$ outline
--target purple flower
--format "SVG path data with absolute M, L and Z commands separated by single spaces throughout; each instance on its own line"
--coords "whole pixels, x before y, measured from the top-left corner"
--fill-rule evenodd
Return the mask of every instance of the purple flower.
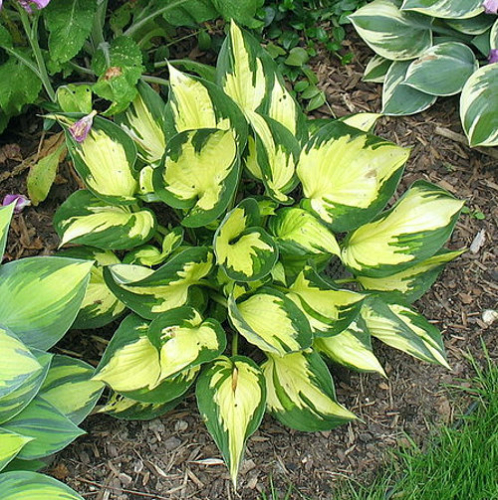
M 34 4 L 39 10 L 45 8 L 50 2 L 50 0 L 19 0 L 20 5 L 29 13 L 32 13 L 32 8 L 30 7 Z
M 97 112 L 98 111 L 92 111 L 91 113 L 85 116 L 79 120 L 69 127 L 69 131 L 71 135 L 76 142 L 80 143 L 84 141 L 88 135 L 91 129 L 93 123 L 93 119 Z
M 31 205 L 31 201 L 23 195 L 17 194 L 8 194 L 3 198 L 2 206 L 6 206 L 12 203 L 17 203 L 14 209 L 14 213 L 18 214 L 21 213 L 24 208 Z
M 488 61 L 490 64 L 494 63 L 498 63 L 498 49 L 491 49 L 488 57 Z
M 485 10 L 485 13 L 490 14 L 498 14 L 498 0 L 484 0 L 482 4 Z

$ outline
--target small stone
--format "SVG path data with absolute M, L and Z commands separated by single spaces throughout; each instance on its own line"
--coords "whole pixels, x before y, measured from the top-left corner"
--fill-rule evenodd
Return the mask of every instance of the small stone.
M 118 476 L 118 477 L 120 481 L 123 486 L 128 487 L 133 482 L 132 477 L 125 473 L 120 473 Z
M 175 424 L 175 431 L 178 432 L 182 432 L 188 429 L 188 423 L 184 420 L 178 420 Z
M 498 310 L 488 309 L 484 310 L 482 314 L 482 318 L 483 322 L 489 325 L 493 324 L 496 320 L 498 320 Z
M 165 440 L 163 444 L 166 449 L 166 450 L 171 451 L 177 448 L 182 444 L 181 440 L 173 436 Z

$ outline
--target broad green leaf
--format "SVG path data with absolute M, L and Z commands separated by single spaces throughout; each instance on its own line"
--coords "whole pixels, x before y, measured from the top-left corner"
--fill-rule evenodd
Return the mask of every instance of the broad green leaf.
M 163 16 L 166 21 L 174 26 L 187 26 L 196 27 L 200 24 L 218 17 L 218 13 L 211 0 L 185 0 L 181 1 L 169 1 L 168 4 L 169 9 L 164 12 Z M 178 6 L 175 5 L 176 2 Z
M 64 113 L 83 113 L 86 115 L 91 113 L 92 109 L 92 97 L 91 86 L 87 84 L 73 84 L 61 85 L 57 90 L 56 95 L 57 102 Z
M 234 209 L 228 213 L 220 225 L 215 234 L 213 247 L 218 265 L 221 265 L 230 278 L 237 281 L 252 281 L 261 279 L 270 273 L 278 258 L 278 251 L 274 241 L 260 226 L 260 217 L 257 202 L 253 199 L 247 198 Z
M 153 212 L 145 208 L 136 211 L 128 206 L 122 205 L 110 205 L 93 195 L 90 191 L 80 190 L 75 192 L 60 206 L 55 215 L 53 223 L 56 231 L 61 239 L 60 246 L 70 243 L 84 244 L 107 250 L 131 249 L 144 243 L 151 238 L 155 230 L 156 220 Z
M 382 299 L 374 297 L 363 305 L 361 315 L 370 334 L 390 346 L 405 352 L 418 359 L 438 364 L 450 369 L 444 351 L 444 347 L 441 335 L 437 328 L 431 324 L 421 315 L 412 309 L 400 303 L 386 303 Z
M 329 430 L 356 418 L 353 414 L 337 402 L 333 381 L 326 365 L 317 352 L 299 352 L 280 357 L 269 355 L 268 359 L 262 366 L 267 388 L 267 409 L 278 421 L 287 426 L 302 431 L 310 431 Z
M 498 49 L 498 18 L 494 23 L 491 30 L 490 35 L 490 48 L 495 50 Z
M 92 29 L 93 24 L 93 20 L 97 6 L 97 0 L 52 0 L 43 11 L 43 17 L 49 33 L 49 50 L 50 58 L 58 63 L 64 63 L 75 57 L 82 48 Z
M 416 58 L 432 45 L 431 18 L 415 13 L 404 12 L 399 9 L 396 3 L 389 0 L 374 0 L 359 9 L 353 14 L 348 17 L 358 33 L 369 46 L 379 55 L 390 60 L 402 61 Z
M 138 190 L 137 175 L 134 169 L 137 154 L 135 145 L 130 137 L 118 125 L 99 117 L 94 118 L 94 123 L 87 137 L 80 143 L 76 142 L 67 129 L 68 124 L 74 123 L 74 119 L 70 120 L 65 117 L 57 116 L 60 122 L 66 125 L 66 135 L 68 147 L 76 169 L 87 187 L 94 195 L 109 203 L 123 205 L 135 203 L 135 194 Z
M 386 75 L 382 95 L 382 113 L 389 116 L 410 115 L 423 111 L 433 105 L 436 101 L 437 97 L 419 91 L 409 86 L 405 83 L 407 71 L 411 64 L 409 61 L 404 62 L 393 62 Z
M 0 207 L 0 264 L 2 262 L 6 245 L 9 228 L 10 223 L 14 209 L 16 205 L 14 202 L 6 206 Z
M 461 255 L 464 251 L 454 251 L 442 250 L 431 257 L 401 272 L 388 276 L 380 278 L 375 278 L 359 275 L 355 276 L 358 282 L 367 290 L 372 290 L 386 292 L 398 295 L 403 301 L 412 302 L 418 299 L 431 287 L 446 264 Z
M 264 0 L 246 0 L 235 2 L 231 0 L 212 0 L 213 4 L 221 15 L 227 20 L 233 20 L 249 27 L 250 28 L 260 28 L 263 23 L 261 20 L 255 18 L 257 13 L 259 18 L 260 9 L 264 4 Z
M 23 259 L 0 266 L 0 324 L 5 325 L 29 347 L 40 349 L 49 349 L 64 335 L 74 321 L 84 297 L 92 263 L 58 257 L 47 257 L 43 256 Z
M 12 471 L 0 474 L 0 490 L 2 493 L 2 500 L 85 500 L 65 484 L 51 477 L 31 471 Z
M 213 255 L 206 247 L 197 247 L 187 249 L 176 255 L 160 268 L 154 271 L 140 266 L 120 264 L 109 266 L 104 269 L 104 278 L 113 293 L 132 310 L 143 317 L 154 320 L 155 315 L 187 304 L 189 300 L 189 292 L 191 287 L 201 284 L 201 280 L 209 274 L 213 265 Z
M 15 458 L 3 469 L 3 472 L 18 471 L 30 471 L 35 472 L 47 467 L 47 463 L 42 460 L 23 460 Z
M 266 395 L 265 383 L 261 370 L 251 359 L 240 356 L 229 358 L 222 356 L 201 374 L 197 382 L 196 393 L 199 410 L 210 433 L 221 452 L 229 470 L 232 481 L 236 485 L 238 472 L 244 453 L 247 440 L 258 428 L 265 411 Z
M 363 113 L 358 113 L 339 118 L 338 120 L 350 126 L 360 130 L 364 132 L 371 132 L 379 118 L 383 115 L 379 113 L 375 113 L 361 112 Z
M 74 424 L 65 416 L 51 404 L 46 401 L 38 395 L 23 411 L 2 425 L 4 429 L 29 437 L 34 439 L 27 443 L 18 454 L 17 457 L 24 460 L 30 460 L 47 456 L 52 454 L 64 448 L 75 439 L 85 433 L 85 432 Z
M 375 54 L 368 62 L 366 67 L 364 73 L 362 80 L 367 82 L 380 83 L 384 83 L 386 75 L 393 61 L 390 60 Z
M 467 81 L 462 91 L 460 99 L 460 116 L 463 127 L 471 146 L 498 146 L 498 104 L 496 97 L 498 90 L 498 64 L 494 63 L 482 67 L 471 76 Z
M 92 380 L 95 369 L 88 364 L 80 360 L 60 355 L 55 355 L 52 362 L 46 378 L 40 390 L 39 395 L 46 401 L 77 425 L 81 423 L 92 411 L 103 391 L 104 387 L 102 383 Z
M 238 180 L 240 163 L 237 148 L 237 144 L 231 131 L 226 131 L 214 129 L 201 129 L 182 132 L 174 137 L 168 144 L 164 165 L 154 171 L 154 186 L 159 197 L 167 204 L 175 208 L 183 208 L 188 212 L 181 223 L 186 227 L 202 227 L 214 221 L 225 211 L 235 192 Z
M 435 255 L 450 235 L 464 202 L 455 199 L 451 194 L 439 187 L 424 181 L 416 181 L 392 209 L 379 215 L 374 221 L 361 227 L 348 236 L 343 244 L 342 261 L 355 272 L 374 278 L 382 278 L 402 271 Z
M 445 19 L 445 23 L 453 29 L 461 33 L 471 35 L 480 35 L 488 31 L 488 29 L 492 26 L 494 21 L 493 16 L 483 13 L 475 17 L 464 19 Z
M 288 298 L 280 292 L 270 288 L 260 288 L 256 293 L 238 302 L 231 296 L 228 303 L 230 320 L 239 333 L 245 337 L 247 341 L 265 351 L 280 356 L 308 348 L 312 341 L 312 332 L 308 321 L 302 311 Z
M 371 343 L 371 336 L 365 325 L 363 320 L 360 318 L 349 325 L 347 329 L 336 335 L 325 338 L 316 338 L 313 344 L 314 349 L 323 354 L 333 361 L 352 369 L 363 372 L 376 372 L 385 377 L 387 377 L 383 368 L 379 361 L 373 353 Z
M 411 11 L 418 12 L 425 15 L 438 18 L 459 19 L 465 19 L 474 17 L 483 12 L 482 0 L 404 0 L 401 10 L 406 11 Z
M 301 154 L 297 168 L 297 174 L 302 183 L 305 198 L 302 203 L 304 207 L 313 211 L 336 231 L 343 231 L 355 228 L 372 219 L 386 204 L 394 192 L 409 154 L 409 150 L 377 137 L 363 132 L 340 122 L 336 121 L 319 129 L 309 140 Z
M 457 42 L 445 42 L 430 48 L 409 65 L 403 84 L 430 95 L 439 96 L 449 96 L 459 93 L 467 80 L 478 68 L 479 64 L 473 52 L 467 45 Z
M 0 428 L 0 471 L 5 468 L 6 465 L 12 461 L 19 452 L 27 443 L 33 439 L 33 438 L 25 436 Z M 1 485 L 1 478 L 0 483 Z

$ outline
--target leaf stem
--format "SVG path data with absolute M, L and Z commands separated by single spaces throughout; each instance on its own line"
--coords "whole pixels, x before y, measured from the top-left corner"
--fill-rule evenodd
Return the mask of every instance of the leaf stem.
M 165 86 L 169 86 L 170 84 L 168 80 L 162 78 L 149 75 L 142 75 L 141 78 L 144 82 L 154 83 Z
M 239 336 L 238 332 L 234 332 L 233 336 L 232 337 L 232 356 L 237 356 L 238 352 Z

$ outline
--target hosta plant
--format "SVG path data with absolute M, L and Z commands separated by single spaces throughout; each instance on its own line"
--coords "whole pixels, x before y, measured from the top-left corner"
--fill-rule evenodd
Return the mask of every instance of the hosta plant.
M 54 479 L 35 472 L 46 465 L 42 459 L 62 449 L 84 432 L 78 425 L 92 410 L 103 389 L 102 383 L 92 379 L 94 368 L 79 360 L 47 352 L 66 332 L 75 318 L 83 300 L 92 265 L 90 261 L 56 257 L 32 257 L 0 265 L 0 437 L 0 495 L 2 499 L 36 498 L 40 500 L 69 499 L 82 499 L 79 495 Z M 9 224 L 16 203 L 0 208 L 0 261 L 3 256 Z
M 374 0 L 355 12 L 350 18 L 358 33 L 376 54 L 369 62 L 365 71 L 364 80 L 383 83 L 383 113 L 390 115 L 408 115 L 420 112 L 428 108 L 441 96 L 450 96 L 460 94 L 460 114 L 462 125 L 471 146 L 498 146 L 498 64 L 498 30 L 497 3 L 493 0 L 469 0 L 459 1 L 437 0 Z
M 327 359 L 361 371 L 385 373 L 371 349 L 372 336 L 423 360 L 447 366 L 440 333 L 410 305 L 427 290 L 445 264 L 460 253 L 443 249 L 463 204 L 438 186 L 419 180 L 390 208 L 384 211 L 397 186 L 410 151 L 369 133 L 377 115 L 356 115 L 343 120 L 307 120 L 285 87 L 271 59 L 252 37 L 233 23 L 218 60 L 216 85 L 170 68 L 170 98 L 166 104 L 145 84 L 129 110 L 112 122 L 97 116 L 91 128 L 80 116 L 57 115 L 64 128 L 73 162 L 87 188 L 73 193 L 55 214 L 54 224 L 63 244 L 78 244 L 67 251 L 97 261 L 85 306 L 77 319 L 79 327 L 101 325 L 125 313 L 103 356 L 94 379 L 105 382 L 114 391 L 102 410 L 121 418 L 150 419 L 172 409 L 194 387 L 199 408 L 235 482 L 247 439 L 258 427 L 266 410 L 284 424 L 302 431 L 326 430 L 356 418 L 337 401 Z

